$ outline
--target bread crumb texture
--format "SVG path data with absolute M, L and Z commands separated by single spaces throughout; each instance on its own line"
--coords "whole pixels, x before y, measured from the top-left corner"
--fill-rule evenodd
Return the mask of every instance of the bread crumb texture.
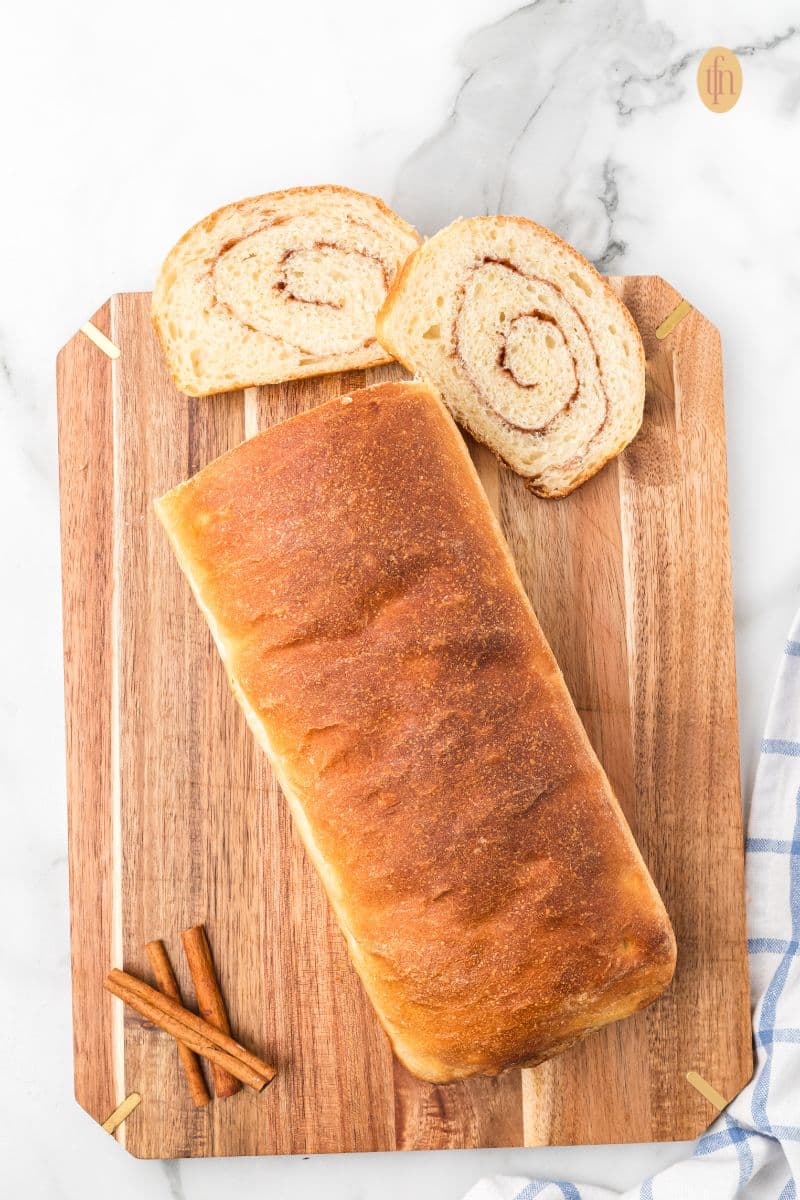
M 375 338 L 375 316 L 404 261 L 420 242 L 416 232 L 376 198 L 333 185 L 268 194 L 228 205 L 202 220 L 185 234 L 165 259 L 153 292 L 152 318 L 177 388 L 195 396 L 380 364 L 391 360 Z
M 522 218 L 498 216 L 459 220 L 430 239 L 410 257 L 377 317 L 378 337 L 384 348 L 439 391 L 457 420 L 525 479 L 532 490 L 547 497 L 569 493 L 627 445 L 641 426 L 645 391 L 644 356 L 640 335 L 627 309 L 608 284 L 584 258 L 548 230 Z

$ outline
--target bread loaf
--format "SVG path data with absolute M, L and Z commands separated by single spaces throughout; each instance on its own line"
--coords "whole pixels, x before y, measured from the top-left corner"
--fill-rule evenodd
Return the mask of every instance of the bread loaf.
M 216 640 L 236 696 L 271 763 L 337 916 L 356 969 L 400 1060 L 424 1080 L 445 1081 L 542 1061 L 589 1032 L 650 1003 L 672 978 L 675 949 L 670 923 L 518 579 L 512 560 L 455 424 L 434 394 L 422 384 L 391 382 L 345 396 L 269 429 L 229 452 L 157 502 L 158 513 Z
M 153 291 L 152 318 L 177 388 L 194 396 L 382 363 L 391 360 L 375 339 L 375 316 L 400 266 L 419 243 L 418 234 L 377 199 L 337 186 L 291 189 L 242 201 L 218 210 L 188 231 L 167 256 Z
M 438 389 L 457 421 L 521 475 L 537 495 L 564 496 L 600 469 L 633 438 L 641 425 L 645 392 L 644 355 L 640 336 L 628 311 L 610 287 L 584 258 L 549 231 L 523 218 L 497 216 L 459 220 L 427 241 L 407 262 L 377 317 L 378 338 L 386 350 Z

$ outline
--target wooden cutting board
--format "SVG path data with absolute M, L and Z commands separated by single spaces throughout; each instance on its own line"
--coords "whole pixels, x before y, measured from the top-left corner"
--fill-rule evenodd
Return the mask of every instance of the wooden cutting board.
M 538 500 L 486 452 L 473 447 L 482 480 L 506 532 L 526 588 L 672 917 L 680 952 L 675 983 L 658 1003 L 538 1069 L 440 1087 L 415 1081 L 396 1062 L 354 972 L 270 770 L 234 701 L 211 638 L 153 512 L 151 500 L 258 430 L 346 390 L 403 373 L 395 367 L 254 389 L 198 401 L 177 394 L 168 377 L 148 321 L 148 294 L 114 295 L 61 352 L 58 363 L 76 1097 L 99 1123 L 132 1091 L 143 1099 L 114 1135 L 136 1157 L 166 1157 L 640 1141 L 693 1138 L 711 1121 L 716 1110 L 685 1078 L 693 1070 L 730 1100 L 750 1077 L 752 1065 L 743 890 L 743 862 L 720 342 L 718 332 L 658 277 L 614 280 L 642 332 L 649 365 L 644 429 L 626 452 L 567 500 Z M 172 1041 L 102 991 L 103 978 L 113 964 L 149 978 L 144 942 L 164 937 L 186 998 L 192 995 L 178 932 L 200 920 L 207 925 L 235 1033 L 280 1069 L 277 1080 L 261 1095 L 244 1092 L 199 1111 L 191 1106 Z

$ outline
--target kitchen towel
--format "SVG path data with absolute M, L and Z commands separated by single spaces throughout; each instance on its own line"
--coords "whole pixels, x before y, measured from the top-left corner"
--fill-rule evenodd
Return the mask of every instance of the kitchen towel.
M 623 1193 L 588 1184 L 503 1177 L 481 1180 L 464 1200 L 648 1200 L 724 1200 L 745 1196 L 750 1200 L 795 1200 L 800 1179 L 800 616 L 798 612 L 785 649 L 763 739 L 748 822 L 746 868 L 749 961 L 756 1065 L 753 1079 L 696 1144 L 693 1155 Z

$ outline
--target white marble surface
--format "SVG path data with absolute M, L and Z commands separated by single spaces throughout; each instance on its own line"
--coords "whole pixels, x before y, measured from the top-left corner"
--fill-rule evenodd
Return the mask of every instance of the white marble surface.
M 511 1171 L 630 1184 L 682 1152 L 681 1146 L 478 1152 L 167 1164 L 135 1162 L 94 1126 L 72 1101 L 53 356 L 78 325 L 114 290 L 148 289 L 163 253 L 184 228 L 221 202 L 300 182 L 338 181 L 381 194 L 427 233 L 455 215 L 504 209 L 548 223 L 610 272 L 661 273 L 720 327 L 724 344 L 743 770 L 748 789 L 778 650 L 800 593 L 800 472 L 797 466 L 800 381 L 797 316 L 800 306 L 800 35 L 796 2 L 541 0 L 518 10 L 500 0 L 408 0 L 400 6 L 303 0 L 281 5 L 203 2 L 65 5 L 31 0 L 4 10 L 0 40 L 2 139 L 0 335 L 0 561 L 3 565 L 0 778 L 6 832 L 0 844 L 0 911 L 2 915 L 0 1147 L 5 1195 L 33 1200 L 106 1197 L 326 1196 L 337 1198 L 458 1197 L 482 1172 Z M 698 101 L 694 80 L 699 54 L 716 43 L 738 48 L 744 67 L 743 99 L 725 116 L 709 114 Z

